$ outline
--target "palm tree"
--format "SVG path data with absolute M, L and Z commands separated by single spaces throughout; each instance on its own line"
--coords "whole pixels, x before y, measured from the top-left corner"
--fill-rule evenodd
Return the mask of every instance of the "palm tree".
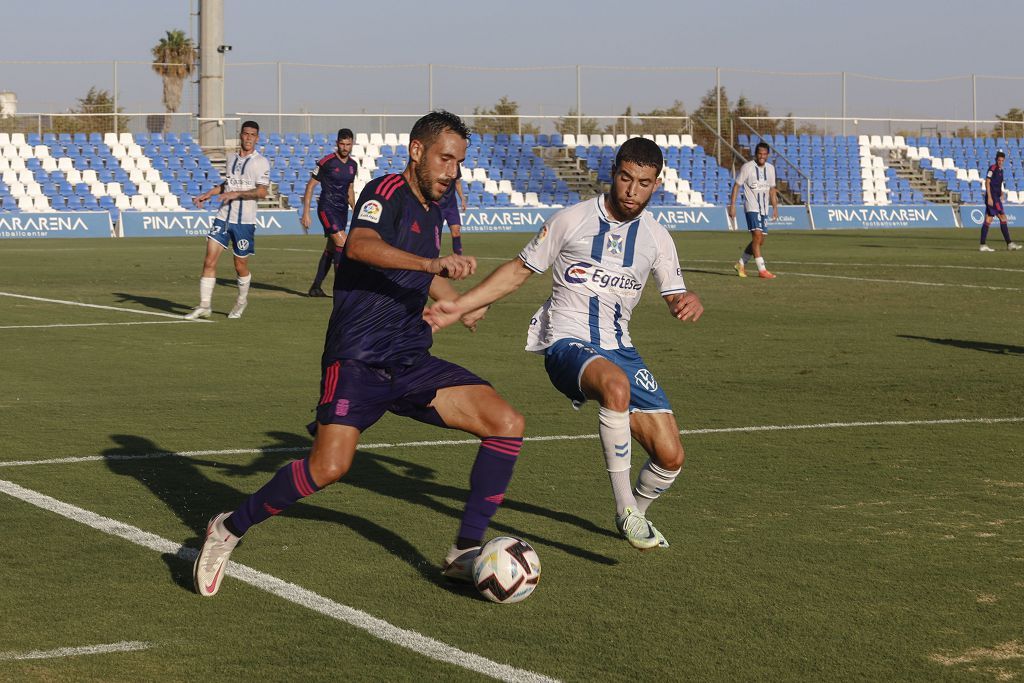
M 184 81 L 195 70 L 196 49 L 191 39 L 181 30 L 166 31 L 166 34 L 152 50 L 153 59 L 152 68 L 163 80 L 163 102 L 168 113 L 175 113 L 180 105 Z M 164 116 L 163 132 L 167 132 L 170 117 Z

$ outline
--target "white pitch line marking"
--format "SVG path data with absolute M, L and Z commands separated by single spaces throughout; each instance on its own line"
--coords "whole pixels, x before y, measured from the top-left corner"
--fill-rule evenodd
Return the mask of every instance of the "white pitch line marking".
M 189 323 L 194 321 L 182 319 L 182 320 L 153 321 L 137 322 L 101 323 L 58 324 L 36 325 L 14 325 L 0 326 L 0 329 L 31 329 L 54 328 L 87 327 L 110 326 L 152 325 Z
M 48 659 L 87 655 L 137 651 L 151 648 L 151 643 L 139 641 L 123 641 L 117 643 L 61 648 L 45 651 L 36 650 L 25 652 L 0 652 L 0 661 Z
M 118 307 L 62 300 L 31 296 L 18 294 L 7 292 L 0 292 L 0 296 L 4 296 L 48 303 L 52 303 L 83 307 L 155 316 L 178 319 L 182 319 L 181 315 L 159 312 L 134 309 L 122 307 Z M 202 322 L 211 322 L 203 320 Z
M 548 683 L 556 680 L 534 672 L 498 663 L 475 654 L 463 651 L 415 631 L 404 629 L 359 610 L 337 602 L 299 586 L 230 560 L 225 574 L 250 585 L 294 603 L 365 631 L 379 639 L 407 649 L 426 657 L 457 666 L 503 681 L 530 681 L 540 683 Z M 193 561 L 199 552 L 133 526 L 97 514 L 5 480 L 0 480 L 0 492 L 82 524 L 162 554 L 172 554 L 186 561 Z
M 1011 287 L 1003 287 L 954 283 L 938 283 L 930 282 L 857 277 L 819 274 L 801 273 L 786 271 L 775 271 L 781 275 L 803 277 L 834 279 L 867 282 L 908 285 L 916 285 L 934 287 L 970 288 L 999 291 L 1024 291 L 1024 289 Z
M 786 261 L 772 259 L 772 264 L 815 266 L 838 267 L 898 268 L 905 269 L 915 268 L 928 269 L 946 269 L 969 270 L 1003 272 L 1024 273 L 1024 269 L 1007 268 L 983 266 L 942 265 L 922 264 L 860 263 L 822 262 Z M 684 259 L 689 263 L 722 263 L 721 259 Z
M 837 422 L 788 425 L 768 425 L 680 430 L 680 435 L 700 435 L 705 434 L 782 431 L 889 426 L 918 426 L 960 424 L 998 424 L 1024 422 L 1024 416 L 1001 418 L 959 418 L 919 420 Z M 310 450 L 308 445 L 295 447 L 257 448 L 125 454 L 74 456 L 36 460 L 0 461 L 0 468 L 37 465 L 64 464 L 110 460 L 128 460 L 170 457 L 189 457 L 304 452 Z M 359 444 L 361 450 L 454 445 L 474 445 L 479 443 L 479 439 L 461 439 L 457 440 L 437 440 L 391 443 L 386 442 Z M 581 434 L 577 435 L 551 435 L 527 437 L 523 440 L 531 442 L 585 440 L 599 439 L 599 434 Z

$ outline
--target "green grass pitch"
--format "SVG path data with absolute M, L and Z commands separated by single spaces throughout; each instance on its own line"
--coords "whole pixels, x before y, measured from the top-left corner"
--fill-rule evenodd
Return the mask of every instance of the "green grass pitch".
M 390 416 L 364 434 L 364 445 L 349 476 L 250 532 L 232 557 L 260 580 L 227 579 L 214 600 L 193 594 L 188 556 L 212 513 L 232 508 L 310 444 L 304 429 L 318 397 L 319 361 L 331 301 L 304 297 L 322 245 L 317 237 L 260 238 L 249 307 L 241 321 L 225 319 L 235 296 L 230 260 L 222 258 L 211 323 L 176 322 L 196 301 L 203 248 L 201 239 L 44 240 L 0 242 L 0 579 L 0 680 L 78 681 L 197 680 L 535 680 L 998 681 L 1024 678 L 1024 257 L 1017 252 L 978 253 L 973 230 L 771 232 L 765 252 L 777 280 L 737 279 L 731 267 L 746 234 L 674 233 L 688 285 L 703 297 L 705 316 L 697 325 L 674 321 L 650 284 L 631 321 L 634 341 L 674 405 L 688 456 L 682 475 L 649 514 L 673 547 L 640 554 L 614 535 L 612 499 L 596 434 L 596 406 L 577 411 L 548 384 L 541 357 L 522 351 L 528 319 L 549 292 L 549 276 L 537 276 L 492 309 L 476 334 L 455 327 L 437 335 L 433 351 L 488 378 L 527 418 L 527 441 L 508 495 L 490 533 L 525 537 L 544 563 L 537 593 L 521 604 L 501 607 L 440 580 L 438 565 L 456 530 L 475 447 L 466 436 Z M 481 257 L 479 277 L 517 253 L 530 235 L 469 235 L 465 250 Z M 143 642 L 143 646 L 89 654 L 64 648 Z M 167 546 L 125 539 L 138 532 Z M 292 598 L 312 595 L 326 611 Z M 125 524 L 97 529 L 88 520 Z

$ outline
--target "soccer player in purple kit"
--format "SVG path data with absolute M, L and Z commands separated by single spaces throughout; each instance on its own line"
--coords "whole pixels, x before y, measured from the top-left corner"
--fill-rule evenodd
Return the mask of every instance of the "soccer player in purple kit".
M 300 222 L 305 233 L 311 224 L 310 207 L 315 183 L 321 183 L 321 192 L 317 206 L 317 214 L 327 240 L 326 247 L 319 261 L 316 274 L 308 293 L 309 297 L 327 297 L 321 286 L 332 265 L 337 268 L 345 242 L 349 207 L 355 207 L 354 183 L 359 166 L 351 156 L 354 134 L 349 128 L 342 128 L 337 132 L 336 151 L 319 160 L 312 171 L 303 195 L 303 214 Z
M 990 166 L 984 181 L 986 206 L 984 219 L 981 228 L 979 252 L 991 252 L 996 251 L 986 244 L 989 227 L 994 216 L 999 218 L 1001 231 L 1008 250 L 1017 250 L 1022 248 L 1011 240 L 1008 223 L 1002 203 L 1003 167 L 1005 160 L 1005 153 L 1001 150 L 997 150 L 995 163 Z
M 218 592 L 229 556 L 241 537 L 253 526 L 343 477 L 351 466 L 361 434 L 389 411 L 429 424 L 461 430 L 482 438 L 470 475 L 470 486 L 458 533 L 442 565 L 442 574 L 456 580 L 471 581 L 472 560 L 477 556 L 491 518 L 502 501 L 523 442 L 524 418 L 485 381 L 467 370 L 431 355 L 432 330 L 422 317 L 428 295 L 435 299 L 455 299 L 455 289 L 443 278 L 462 279 L 476 271 L 475 258 L 453 254 L 440 258 L 441 211 L 436 203 L 453 180 L 466 153 L 469 131 L 459 116 L 436 110 L 418 120 L 410 133 L 409 162 L 402 174 L 389 174 L 369 182 L 362 191 L 334 284 L 333 310 L 326 335 L 317 418 L 308 428 L 315 438 L 309 456 L 282 467 L 266 485 L 245 500 L 234 512 L 214 515 L 194 567 L 195 588 L 201 596 L 212 596 Z M 471 327 L 474 320 L 467 315 L 462 322 Z
M 449 228 L 451 235 L 453 253 L 461 255 L 463 251 L 461 239 L 461 222 L 460 205 L 463 212 L 466 208 L 466 202 L 462 187 L 461 166 L 456 177 L 439 202 L 442 211 L 442 215 Z

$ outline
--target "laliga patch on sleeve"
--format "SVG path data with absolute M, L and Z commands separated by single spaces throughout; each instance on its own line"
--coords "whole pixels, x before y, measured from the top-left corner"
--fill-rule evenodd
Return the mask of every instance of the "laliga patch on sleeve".
M 376 200 L 369 200 L 362 206 L 358 216 L 358 219 L 374 223 L 378 223 L 382 212 L 382 206 L 380 202 Z
M 548 227 L 545 223 L 539 231 L 535 237 L 532 242 L 532 246 L 536 247 L 546 239 L 549 231 Z

